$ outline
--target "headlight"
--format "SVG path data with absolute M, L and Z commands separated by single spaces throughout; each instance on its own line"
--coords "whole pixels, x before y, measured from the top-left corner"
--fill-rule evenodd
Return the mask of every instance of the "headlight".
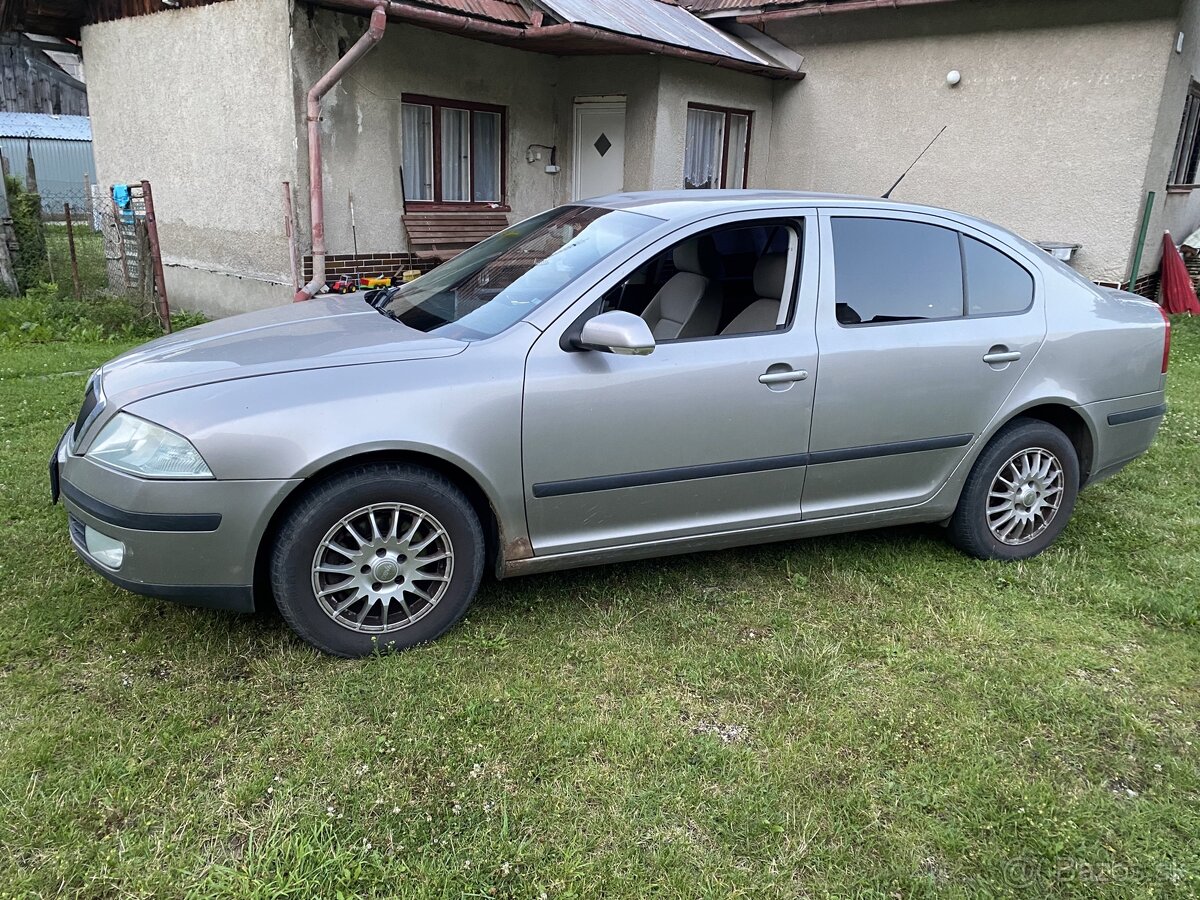
M 183 437 L 161 426 L 122 412 L 113 417 L 105 426 L 85 455 L 91 459 L 140 476 L 166 478 L 212 478 L 212 473 L 196 449 Z

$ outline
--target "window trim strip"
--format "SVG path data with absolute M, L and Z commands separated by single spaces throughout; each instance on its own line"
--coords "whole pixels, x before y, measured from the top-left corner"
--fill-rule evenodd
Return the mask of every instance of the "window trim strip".
M 642 487 L 686 481 L 799 467 L 961 447 L 968 445 L 974 438 L 973 433 L 861 446 L 848 448 L 652 470 L 623 474 L 591 477 L 536 483 L 532 487 L 532 496 L 538 499 L 635 487 Z

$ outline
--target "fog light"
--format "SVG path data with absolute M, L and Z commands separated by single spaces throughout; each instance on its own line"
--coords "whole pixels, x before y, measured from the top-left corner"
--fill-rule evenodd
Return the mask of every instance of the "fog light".
M 117 569 L 122 565 L 125 549 L 124 544 L 120 541 L 102 534 L 89 526 L 85 526 L 85 545 L 88 552 L 97 561 L 110 568 Z

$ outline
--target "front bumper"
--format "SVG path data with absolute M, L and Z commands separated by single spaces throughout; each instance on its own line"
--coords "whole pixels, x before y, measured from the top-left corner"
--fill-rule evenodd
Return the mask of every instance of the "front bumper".
M 81 559 L 105 578 L 130 592 L 195 605 L 249 612 L 255 609 L 254 586 L 255 559 L 270 519 L 297 481 L 150 480 L 122 473 L 70 453 L 65 434 L 49 464 L 52 495 L 57 487 L 68 513 L 71 542 Z M 89 553 L 84 536 L 86 526 L 122 543 L 126 550 L 118 568 L 110 568 Z

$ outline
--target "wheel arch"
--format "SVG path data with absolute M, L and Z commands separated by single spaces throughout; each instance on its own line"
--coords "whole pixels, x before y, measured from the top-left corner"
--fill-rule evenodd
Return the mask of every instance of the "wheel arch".
M 462 491 L 478 517 L 485 536 L 486 546 L 485 566 L 498 572 L 505 558 L 517 558 L 528 541 L 520 536 L 505 540 L 501 527 L 501 519 L 492 496 L 484 487 L 481 479 L 459 463 L 426 451 L 406 448 L 379 448 L 355 452 L 343 457 L 320 462 L 305 473 L 303 479 L 274 510 L 260 536 L 255 554 L 254 571 L 254 591 L 257 600 L 271 596 L 269 573 L 271 551 L 281 526 L 293 508 L 316 486 L 352 468 L 373 463 L 394 463 L 416 465 L 438 473 L 449 480 Z
M 1018 418 L 1030 418 L 1045 422 L 1057 428 L 1066 435 L 1074 447 L 1079 460 L 1080 488 L 1087 484 L 1092 474 L 1096 450 L 1096 437 L 1092 423 L 1074 406 L 1065 401 L 1051 400 L 1039 400 L 1015 411 L 1001 421 L 989 437 L 989 441 L 999 430 Z

